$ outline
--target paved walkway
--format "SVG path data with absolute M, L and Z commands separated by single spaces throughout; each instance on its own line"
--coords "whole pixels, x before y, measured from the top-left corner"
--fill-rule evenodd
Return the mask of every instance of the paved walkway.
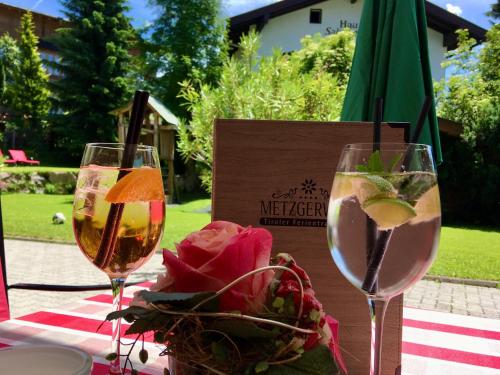
M 9 284 L 20 283 L 35 283 L 81 285 L 105 284 L 110 282 L 108 277 L 89 262 L 79 250 L 76 245 L 68 245 L 17 240 L 5 240 L 7 279 Z M 49 292 L 11 289 L 9 295 L 11 317 L 22 316 L 36 311 L 58 307 L 64 304 L 75 302 L 83 298 L 102 293 L 101 291 L 78 292 Z M 156 280 L 156 275 L 163 270 L 161 254 L 154 254 L 152 259 L 140 269 L 131 275 L 127 281 Z
M 16 240 L 5 240 L 8 276 L 9 284 L 20 282 L 63 284 L 104 284 L 109 282 L 106 276 L 96 268 L 81 254 L 76 245 L 66 245 Z M 407 306 L 481 317 L 500 319 L 500 289 L 494 288 L 471 286 L 423 280 L 418 283 L 405 294 L 405 305 Z M 12 317 L 22 316 L 43 309 L 54 308 L 66 303 L 75 302 L 80 299 L 100 293 L 95 291 L 85 292 L 48 292 L 17 290 L 10 290 L 9 294 Z M 151 260 L 142 268 L 130 276 L 129 281 L 151 280 L 155 279 L 157 274 L 163 271 L 161 255 L 156 253 Z

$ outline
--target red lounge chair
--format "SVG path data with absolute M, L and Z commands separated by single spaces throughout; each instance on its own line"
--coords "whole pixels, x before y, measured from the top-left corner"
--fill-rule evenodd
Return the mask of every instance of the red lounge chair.
M 7 159 L 3 161 L 3 163 L 8 164 L 16 164 L 16 161 L 15 161 L 11 159 Z M 0 158 L 4 157 L 3 156 L 3 154 L 1 150 L 0 151 Z
M 9 307 L 7 294 L 5 286 L 6 286 L 5 279 L 3 275 L 3 270 L 4 268 L 2 263 L 3 259 L 2 260 L 0 256 L 0 321 L 6 320 L 10 319 Z M 0 245 L 0 246 L 4 244 L 0 244 Z
M 37 160 L 34 160 L 28 159 L 24 151 L 22 150 L 9 150 L 9 154 L 10 154 L 12 160 L 16 163 L 34 165 L 38 165 L 41 163 Z

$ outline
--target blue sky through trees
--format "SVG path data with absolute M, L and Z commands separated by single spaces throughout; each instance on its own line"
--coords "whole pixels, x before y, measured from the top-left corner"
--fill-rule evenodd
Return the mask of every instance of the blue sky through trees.
M 484 14 L 490 9 L 490 5 L 496 0 L 430 0 L 434 3 L 464 18 L 485 28 L 490 28 L 490 22 Z M 16 6 L 55 16 L 62 16 L 61 7 L 58 0 L 2 0 L 2 2 Z M 222 0 L 224 15 L 231 16 L 239 14 L 277 1 L 275 0 Z M 132 18 L 134 26 L 139 27 L 143 26 L 154 18 L 154 12 L 151 6 L 146 6 L 147 1 L 143 0 L 128 0 L 131 9 L 128 15 Z

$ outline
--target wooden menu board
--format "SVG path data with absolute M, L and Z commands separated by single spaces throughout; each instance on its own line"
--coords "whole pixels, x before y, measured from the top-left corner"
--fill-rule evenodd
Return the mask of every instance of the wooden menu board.
M 365 375 L 369 373 L 370 327 L 368 307 L 365 297 L 341 275 L 330 256 L 326 233 L 326 216 L 330 192 L 336 167 L 343 146 L 348 143 L 372 141 L 372 123 L 328 123 L 285 121 L 235 120 L 218 120 L 215 125 L 214 140 L 214 171 L 212 205 L 212 219 L 217 220 L 229 220 L 245 226 L 249 225 L 267 228 L 273 234 L 273 252 L 289 252 L 309 274 L 319 299 L 323 303 L 325 310 L 340 321 L 340 342 L 350 375 Z M 391 300 L 385 321 L 383 357 L 383 375 L 391 375 L 397 373 L 401 360 L 402 316 L 402 296 Z M 402 142 L 408 139 L 407 127 L 399 127 L 382 124 L 382 141 Z M 305 194 L 306 187 L 315 188 Z

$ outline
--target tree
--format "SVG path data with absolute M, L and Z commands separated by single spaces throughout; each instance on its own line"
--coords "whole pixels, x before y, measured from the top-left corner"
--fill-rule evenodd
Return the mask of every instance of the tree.
M 495 19 L 499 19 L 500 17 L 500 0 L 496 0 L 498 1 L 495 3 L 491 4 L 491 8 L 486 14 L 487 16 L 492 18 Z
M 260 57 L 256 54 L 259 48 L 259 37 L 255 32 L 241 38 L 238 54 L 224 59 L 220 81 L 215 85 L 204 84 L 196 85 L 186 82 L 182 84 L 181 97 L 187 101 L 192 117 L 190 122 L 181 122 L 179 129 L 179 148 L 183 156 L 197 161 L 202 169 L 201 177 L 203 185 L 210 191 L 211 185 L 212 151 L 213 139 L 212 134 L 214 119 L 219 118 L 313 120 L 323 121 L 338 120 L 342 106 L 346 88 L 345 69 L 349 69 L 354 50 L 354 33 L 350 31 L 343 31 L 336 35 L 327 36 L 321 42 L 317 36 L 303 40 L 303 49 L 288 55 L 279 50 L 275 50 L 272 56 Z M 336 53 L 336 46 L 349 51 Z M 333 55 L 337 64 L 335 70 L 331 63 Z
M 454 197 L 454 205 L 450 209 L 448 217 L 459 217 L 471 223 L 483 223 L 491 225 L 500 223 L 500 206 L 497 201 L 500 194 L 500 155 L 499 151 L 500 137 L 500 57 L 500 25 L 495 25 L 488 31 L 486 41 L 480 50 L 472 48 L 476 43 L 465 30 L 458 31 L 459 44 L 457 49 L 451 52 L 445 65 L 452 69 L 448 79 L 441 81 L 437 86 L 438 115 L 457 122 L 463 125 L 462 141 L 452 147 L 444 157 L 445 162 L 440 174 L 443 197 Z
M 115 140 L 116 128 L 115 119 L 109 112 L 125 104 L 130 98 L 131 93 L 130 82 L 129 50 L 134 37 L 134 33 L 128 18 L 123 14 L 127 9 L 125 0 L 62 0 L 65 14 L 72 27 L 59 29 L 57 35 L 53 41 L 58 48 L 61 60 L 53 65 L 61 72 L 62 77 L 54 82 L 53 86 L 56 96 L 56 106 L 64 113 L 57 121 L 54 130 L 58 147 L 63 148 L 75 157 L 80 157 L 84 143 L 92 142 L 103 142 Z
M 0 79 L 1 89 L 0 105 L 8 108 L 10 99 L 13 95 L 9 95 L 10 86 L 14 79 L 14 71 L 17 69 L 19 61 L 19 48 L 15 40 L 7 33 L 6 33 L 0 37 L 0 66 L 2 78 Z
M 43 67 L 41 59 L 37 49 L 38 39 L 35 34 L 34 25 L 31 12 L 27 12 L 22 16 L 21 21 L 18 61 L 17 67 L 12 71 L 13 75 L 13 80 L 9 92 L 11 95 L 10 102 L 10 106 L 17 116 L 20 127 L 25 131 L 29 141 L 36 147 L 40 145 L 42 140 L 42 135 L 50 106 L 49 98 L 50 94 L 48 87 L 48 76 Z
M 347 84 L 350 73 L 351 65 L 354 52 L 355 40 L 351 32 L 340 32 L 324 37 L 319 34 L 305 36 L 301 41 L 303 48 L 297 51 L 296 55 L 301 62 L 301 70 L 303 73 L 312 71 L 318 63 L 327 72 L 337 77 L 340 84 Z
M 219 17 L 220 0 L 151 0 L 151 4 L 158 10 L 159 16 L 143 33 L 143 44 L 144 60 L 142 64 L 145 70 L 144 74 L 152 92 L 176 114 L 182 116 L 187 116 L 187 112 L 178 99 L 180 88 L 180 83 L 188 79 L 201 83 L 214 84 L 219 77 L 222 61 L 227 53 L 224 22 Z

